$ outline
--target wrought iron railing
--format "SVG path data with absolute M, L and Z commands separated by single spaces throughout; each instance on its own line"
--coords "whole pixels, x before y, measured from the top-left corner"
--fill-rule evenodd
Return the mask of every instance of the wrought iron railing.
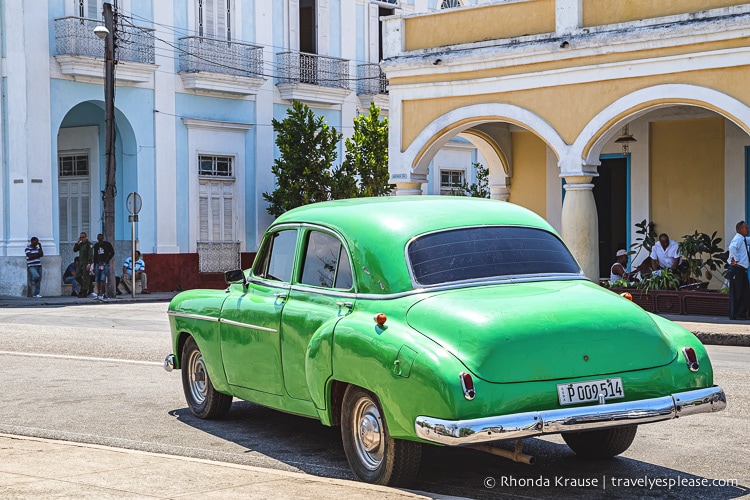
M 180 71 L 194 72 L 201 71 L 240 76 L 259 77 L 263 75 L 263 48 L 255 45 L 231 41 L 194 36 L 180 38 L 178 42 Z
M 55 20 L 56 55 L 79 55 L 97 57 L 104 57 L 104 41 L 100 40 L 93 32 L 95 27 L 103 24 L 101 20 L 83 18 L 79 17 L 63 17 Z M 115 57 L 119 60 L 149 64 L 154 64 L 154 30 L 150 28 L 118 25 L 117 30 L 117 40 Z
M 209 241 L 197 241 L 197 250 L 199 258 L 199 272 L 203 273 L 220 272 L 240 268 L 240 241 Z
M 298 52 L 279 52 L 278 57 L 279 81 L 283 83 L 304 83 L 327 87 L 349 89 L 349 61 L 345 59 L 322 56 Z
M 388 94 L 388 81 L 385 74 L 378 64 L 363 64 L 357 66 L 357 94 Z

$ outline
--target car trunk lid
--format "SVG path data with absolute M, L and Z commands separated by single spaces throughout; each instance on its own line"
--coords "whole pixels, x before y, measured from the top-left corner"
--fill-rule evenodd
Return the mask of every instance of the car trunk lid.
M 465 288 L 435 293 L 412 306 L 406 315 L 409 325 L 440 344 L 455 355 L 478 377 L 491 382 L 506 383 L 574 378 L 644 369 L 665 365 L 673 360 L 676 354 L 650 316 L 638 306 L 585 280 L 571 280 L 504 284 Z

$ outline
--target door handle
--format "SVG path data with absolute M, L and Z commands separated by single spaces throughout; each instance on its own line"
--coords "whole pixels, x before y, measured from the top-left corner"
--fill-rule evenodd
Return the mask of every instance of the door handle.
M 353 307 L 353 303 L 348 301 L 340 301 L 335 304 L 339 307 L 345 307 L 349 309 L 350 309 Z
M 286 300 L 288 295 L 287 293 L 281 292 L 279 293 L 275 293 L 274 296 L 278 299 L 282 300 Z

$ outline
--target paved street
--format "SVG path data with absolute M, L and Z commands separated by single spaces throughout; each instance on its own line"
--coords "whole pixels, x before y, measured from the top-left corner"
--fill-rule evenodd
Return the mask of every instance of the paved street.
M 165 373 L 160 364 L 170 349 L 166 303 L 119 303 L 37 308 L 0 308 L 0 351 L 6 404 L 0 406 L 0 433 L 56 439 L 191 457 L 292 472 L 298 471 L 330 478 L 352 479 L 342 450 L 338 429 L 327 428 L 312 420 L 280 413 L 237 400 L 226 420 L 214 422 L 193 418 L 185 406 L 179 372 Z M 703 415 L 640 427 L 634 445 L 620 458 L 599 462 L 577 459 L 558 437 L 527 440 L 525 451 L 537 456 L 537 464 L 532 467 L 470 450 L 426 448 L 422 468 L 415 489 L 436 494 L 481 498 L 520 496 L 539 498 L 635 498 L 736 498 L 748 493 L 750 485 L 750 394 L 750 349 L 744 347 L 710 346 L 716 381 L 727 391 L 728 409 L 715 415 Z M 6 458 L 0 448 L 0 463 Z

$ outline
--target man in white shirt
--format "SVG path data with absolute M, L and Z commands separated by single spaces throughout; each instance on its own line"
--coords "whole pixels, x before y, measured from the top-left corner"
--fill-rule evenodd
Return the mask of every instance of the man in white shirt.
M 658 238 L 658 242 L 654 245 L 650 254 L 652 261 L 652 267 L 655 271 L 661 268 L 666 268 L 676 270 L 678 265 L 681 261 L 681 255 L 679 252 L 678 243 L 675 241 L 670 239 L 666 233 L 661 233 Z
M 748 308 L 750 305 L 750 284 L 748 281 L 748 267 L 750 267 L 750 250 L 746 239 L 749 232 L 748 224 L 744 221 L 741 221 L 736 224 L 736 234 L 730 243 L 728 248 L 729 256 L 728 262 L 729 268 L 728 274 L 730 303 L 729 316 L 730 320 L 741 320 L 748 319 Z

